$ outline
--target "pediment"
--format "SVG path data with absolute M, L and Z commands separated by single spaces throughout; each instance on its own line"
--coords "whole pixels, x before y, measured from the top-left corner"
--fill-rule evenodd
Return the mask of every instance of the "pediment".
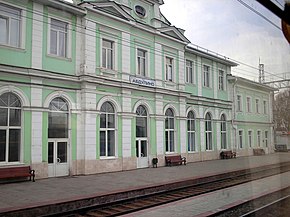
M 88 2 L 90 3 L 86 3 L 94 10 L 96 10 L 104 12 L 123 19 L 130 20 L 134 21 L 135 19 L 129 14 L 119 5 L 114 2 Z
M 174 38 L 182 41 L 187 43 L 191 43 L 190 42 L 176 27 L 173 26 L 161 28 L 158 29 L 161 33 Z

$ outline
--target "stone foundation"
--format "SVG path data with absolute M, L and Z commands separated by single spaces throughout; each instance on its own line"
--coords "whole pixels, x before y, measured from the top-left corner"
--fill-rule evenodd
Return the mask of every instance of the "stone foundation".
M 35 179 L 39 179 L 48 178 L 48 164 L 46 163 L 33 163 L 31 166 L 31 168 L 35 170 Z

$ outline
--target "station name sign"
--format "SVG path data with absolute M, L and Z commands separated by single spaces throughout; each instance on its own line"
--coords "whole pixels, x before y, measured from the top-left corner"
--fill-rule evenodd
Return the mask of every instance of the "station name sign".
M 154 80 L 139 78 L 132 76 L 130 76 L 130 83 L 139 85 L 144 86 L 150 87 L 154 87 L 156 86 L 156 82 Z

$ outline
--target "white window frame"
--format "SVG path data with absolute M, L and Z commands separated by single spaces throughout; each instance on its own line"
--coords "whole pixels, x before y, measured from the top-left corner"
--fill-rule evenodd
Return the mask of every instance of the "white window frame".
M 167 149 L 166 153 L 174 153 L 175 151 L 175 139 L 176 141 L 175 125 L 176 124 L 175 115 L 173 109 L 171 108 L 167 108 L 165 112 L 165 120 L 164 124 L 165 134 L 166 137 L 166 132 L 168 132 L 168 138 L 167 138 L 168 143 L 167 145 L 166 142 L 166 138 L 165 141 L 165 150 Z M 170 123 L 169 119 L 173 119 L 173 128 L 166 128 L 166 124 L 165 123 L 168 118 L 168 123 Z M 173 136 L 174 138 L 172 142 L 173 142 L 173 150 L 170 149 L 170 133 L 172 133 L 173 131 Z M 167 116 L 166 113 L 168 109 L 172 110 L 173 116 Z M 168 144 L 168 148 L 167 147 Z
M 263 114 L 267 114 L 267 101 L 265 100 L 263 100 Z
M 203 65 L 203 87 L 210 88 L 211 88 L 211 67 L 208 65 Z M 209 70 L 206 70 L 207 69 Z
M 221 116 L 221 124 L 220 128 L 221 132 L 220 131 L 221 135 L 221 149 L 227 149 L 227 122 L 225 114 L 222 114 Z M 225 136 L 225 144 L 223 144 L 223 136 Z M 223 129 L 223 124 L 225 125 L 225 129 Z M 224 117 L 224 121 L 222 118 L 222 117 Z
M 174 76 L 175 78 L 174 65 L 174 58 L 169 56 L 165 56 L 165 80 L 170 82 L 174 82 L 175 81 Z M 169 73 L 168 69 L 170 65 L 171 67 L 171 79 L 169 78 L 169 74 L 167 73 Z M 167 60 L 170 60 L 171 62 L 171 64 L 167 64 Z
M 147 77 L 149 77 L 149 62 L 151 61 L 148 61 L 149 55 L 148 56 L 149 52 L 147 49 L 146 49 L 139 47 L 137 47 L 136 52 L 136 74 L 140 76 Z M 139 60 L 138 62 L 139 58 L 138 53 L 139 50 L 143 52 L 145 52 L 145 59 L 144 57 L 145 63 L 145 71 L 143 76 L 139 71 Z
M 12 47 L 16 49 L 25 49 L 26 32 L 26 28 L 23 27 L 26 27 L 26 10 L 23 10 L 23 8 L 18 7 L 13 4 L 6 2 L 0 1 L 0 5 L 1 4 L 5 7 L 9 7 L 13 9 L 18 10 L 20 11 L 20 15 L 19 30 L 19 42 L 18 40 L 19 45 L 18 46 L 14 46 L 9 43 L 11 42 L 5 43 L 0 43 L 0 46 L 3 46 Z M 10 42 L 10 37 L 8 34 L 8 39 Z M 3 15 L 0 15 L 0 16 L 5 17 L 7 17 Z
M 257 130 L 257 147 L 261 147 L 262 137 L 262 132 L 261 134 L 262 131 L 261 130 Z
M 251 148 L 252 148 L 253 144 L 253 130 L 248 130 L 248 147 Z
M 206 151 L 212 151 L 213 149 L 213 118 L 211 113 L 207 112 L 205 116 L 205 120 L 204 118 L 205 124 L 205 143 Z M 211 127 L 210 131 L 207 127 L 207 124 L 210 124 Z M 210 119 L 208 120 L 206 119 L 206 115 L 209 114 Z M 206 142 L 208 141 L 209 143 Z
M 186 59 L 186 83 L 193 84 L 195 84 L 194 67 L 194 62 L 188 59 Z
M 236 111 L 238 112 L 242 112 L 243 111 L 242 104 L 243 104 L 242 99 L 242 95 L 239 95 L 238 93 L 237 97 L 237 101 L 236 104 L 237 102 L 237 107 Z
M 22 162 L 23 161 L 24 147 L 23 149 L 24 133 L 24 120 L 23 103 L 18 95 L 12 92 L 18 99 L 19 100 L 21 105 L 20 107 L 6 106 L 1 106 L 1 108 L 7 108 L 8 110 L 7 116 L 7 121 L 8 121 L 6 126 L 0 126 L 0 130 L 6 130 L 6 146 L 5 161 L 0 162 L 0 165 L 5 165 L 10 164 L 8 165 L 18 164 Z M 8 161 L 9 149 L 9 135 L 7 131 L 13 130 L 14 129 L 19 129 L 20 131 L 20 138 L 19 157 L 19 161 L 15 161 L 11 162 Z M 21 120 L 20 126 L 10 126 L 9 122 L 10 118 L 10 109 L 17 109 L 22 111 L 20 113 L 21 117 L 20 122 Z M 6 92 L 1 92 L 0 95 L 1 96 L 4 94 L 8 93 Z
M 194 112 L 195 111 L 189 111 L 187 117 L 187 141 L 188 139 L 187 144 L 187 151 L 190 152 L 195 152 L 196 150 L 196 116 Z M 191 127 L 189 127 L 193 121 L 194 125 L 194 129 L 191 129 Z M 193 118 L 189 118 L 189 114 L 191 113 L 193 114 Z M 194 137 L 193 144 L 191 144 L 192 139 L 191 141 L 192 136 Z
M 223 91 L 227 90 L 226 89 L 225 84 L 225 71 L 221 69 L 219 69 L 218 72 L 218 90 Z
M 269 132 L 270 131 L 266 130 L 264 131 L 264 135 L 265 147 L 268 147 L 269 143 Z
M 106 126 L 107 124 L 108 115 L 110 114 L 113 114 L 114 116 L 114 121 L 115 125 L 114 128 L 110 128 L 106 127 L 107 128 L 101 128 L 101 122 L 100 125 L 99 131 L 100 135 L 102 130 L 103 131 L 105 132 L 105 155 L 101 155 L 101 150 L 99 150 L 101 159 L 105 159 L 116 158 L 117 154 L 116 155 L 117 151 L 117 127 L 118 125 L 117 120 L 116 109 L 113 103 L 109 101 L 104 101 L 101 106 L 100 108 L 100 110 L 105 103 L 110 103 L 114 110 L 114 113 L 110 113 L 100 111 L 100 115 L 103 114 L 107 115 L 106 116 Z M 108 147 L 108 131 L 114 131 L 114 143 L 115 141 L 114 148 L 114 152 L 115 150 L 114 156 L 108 156 L 108 151 L 107 153 Z M 101 149 L 101 142 L 99 148 Z M 101 120 L 101 115 L 100 117 L 100 122 Z M 102 137 L 100 136 L 99 136 L 100 138 Z
M 63 59 L 71 59 L 72 51 L 72 47 L 71 43 L 72 39 L 72 30 L 71 32 L 72 27 L 72 23 L 70 20 L 62 18 L 57 17 L 50 14 L 49 13 L 48 22 L 47 40 L 47 55 L 50 56 Z M 52 19 L 62 22 L 63 22 L 67 24 L 67 40 L 66 45 L 67 43 L 66 52 L 66 56 L 61 56 L 53 54 L 50 53 L 51 37 L 50 38 L 51 29 L 51 25 Z
M 252 112 L 252 98 L 248 96 L 247 95 L 246 100 L 247 112 L 250 113 Z
M 260 111 L 260 99 L 256 98 L 255 101 L 255 107 L 256 111 L 255 109 L 256 113 L 258 113 L 259 115 Z
M 108 70 L 114 70 L 115 66 L 115 55 L 114 57 L 115 51 L 115 42 L 111 40 L 105 39 L 107 38 L 102 38 L 101 41 L 101 67 Z M 108 62 L 107 55 L 108 51 L 112 50 L 110 51 L 112 51 L 112 55 L 111 59 L 112 63 L 111 63 L 112 65 L 110 69 L 108 66 Z M 104 41 L 109 42 L 112 46 L 112 48 L 104 47 L 103 44 Z M 104 48 L 106 52 L 106 56 L 104 57 L 103 55 L 103 50 Z M 105 67 L 103 64 L 103 58 L 106 58 L 105 59 Z
M 241 129 L 239 129 L 238 132 L 238 143 L 239 147 L 238 145 L 239 149 L 243 149 L 244 147 L 243 131 L 242 129 Z

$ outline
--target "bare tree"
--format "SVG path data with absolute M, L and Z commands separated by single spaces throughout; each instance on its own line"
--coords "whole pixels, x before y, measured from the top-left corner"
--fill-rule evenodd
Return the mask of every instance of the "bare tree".
M 274 99 L 273 107 L 273 111 L 274 119 L 276 130 L 281 131 L 285 131 L 289 132 L 290 130 L 290 89 L 288 89 L 284 91 L 277 94 Z

